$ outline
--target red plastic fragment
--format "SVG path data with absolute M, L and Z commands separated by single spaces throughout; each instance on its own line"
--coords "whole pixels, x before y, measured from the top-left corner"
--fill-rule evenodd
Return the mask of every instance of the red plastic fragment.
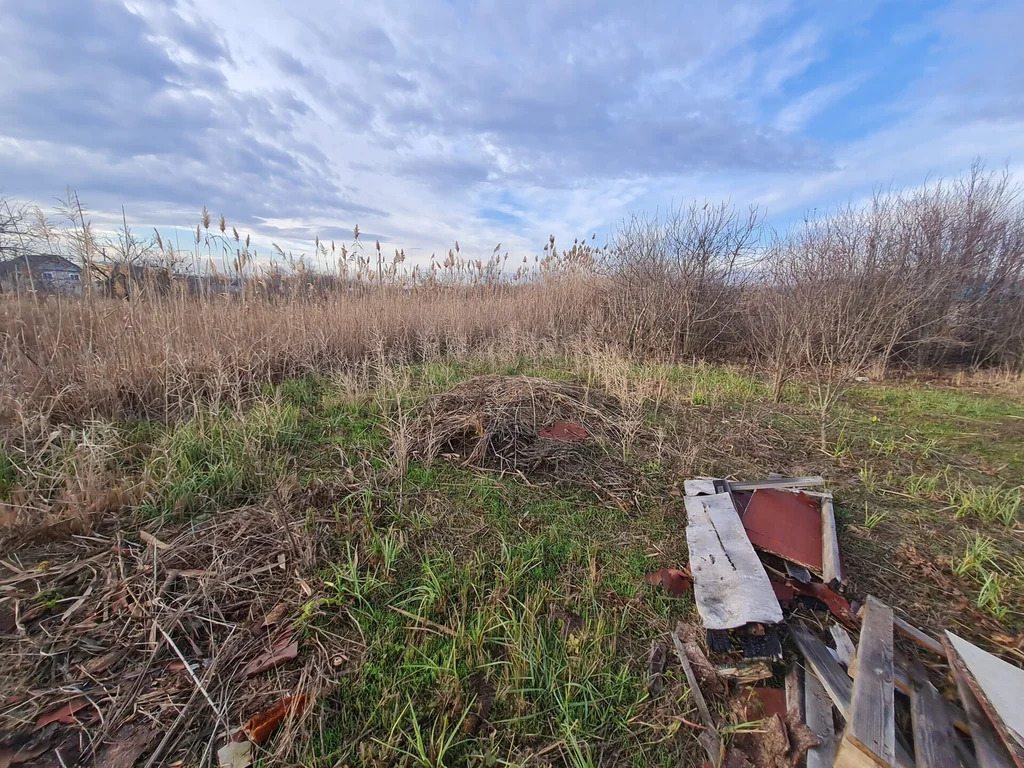
M 269 737 L 281 724 L 290 713 L 294 711 L 297 716 L 303 714 L 308 702 L 308 696 L 303 694 L 293 697 L 287 697 L 273 707 L 250 718 L 243 727 L 244 733 L 253 744 L 259 745 L 265 742 Z
M 591 437 L 590 433 L 583 427 L 577 424 L 563 421 L 559 421 L 545 428 L 539 433 L 539 437 L 556 441 L 569 443 L 582 441 Z
M 294 631 L 289 631 L 280 637 L 267 652 L 249 662 L 243 671 L 242 676 L 246 678 L 259 674 L 288 661 L 295 659 L 298 654 L 298 641 L 294 639 Z

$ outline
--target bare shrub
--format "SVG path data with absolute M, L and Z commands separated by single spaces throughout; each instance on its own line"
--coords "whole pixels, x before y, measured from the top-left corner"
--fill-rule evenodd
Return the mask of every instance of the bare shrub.
M 664 218 L 634 216 L 622 223 L 602 264 L 614 287 L 610 300 L 611 313 L 627 348 L 636 353 L 669 351 L 684 358 L 706 355 L 729 338 L 740 287 L 756 253 L 762 229 L 762 217 L 754 207 L 744 216 L 728 203 L 714 205 L 693 201 L 688 207 L 671 210 Z
M 780 391 L 787 361 L 811 382 L 811 397 L 820 417 L 821 441 L 824 449 L 830 412 L 852 381 L 908 334 L 916 309 L 929 300 L 932 291 L 907 279 L 909 255 L 898 243 L 899 232 L 891 227 L 899 201 L 880 195 L 865 210 L 848 207 L 809 222 L 772 249 L 767 280 L 757 296 L 756 330 L 761 336 L 761 354 L 772 370 L 777 396 Z

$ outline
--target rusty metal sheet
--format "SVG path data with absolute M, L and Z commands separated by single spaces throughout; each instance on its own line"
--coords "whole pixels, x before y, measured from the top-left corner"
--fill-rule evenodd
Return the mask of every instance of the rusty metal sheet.
M 820 505 L 804 493 L 773 489 L 759 489 L 754 491 L 742 517 L 743 525 L 754 547 L 803 566 L 820 576 L 822 572 L 822 527 Z

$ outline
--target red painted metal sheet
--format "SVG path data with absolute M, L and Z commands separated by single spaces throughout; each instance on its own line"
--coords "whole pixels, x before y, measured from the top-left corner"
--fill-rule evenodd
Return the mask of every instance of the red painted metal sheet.
M 782 605 L 790 605 L 796 598 L 796 591 L 791 584 L 783 583 L 772 580 L 771 584 L 777 598 Z
M 822 526 L 820 505 L 806 494 L 774 489 L 757 489 L 752 495 L 742 517 L 744 527 L 753 546 L 805 567 L 820 576 L 822 572 Z
M 542 430 L 539 434 L 539 437 L 567 443 L 583 441 L 590 437 L 589 432 L 582 426 L 568 422 L 563 421 L 559 421 Z
M 735 695 L 739 705 L 737 708 L 746 721 L 757 720 L 777 715 L 785 719 L 787 714 L 787 707 L 784 689 L 779 688 L 744 686 L 739 689 Z

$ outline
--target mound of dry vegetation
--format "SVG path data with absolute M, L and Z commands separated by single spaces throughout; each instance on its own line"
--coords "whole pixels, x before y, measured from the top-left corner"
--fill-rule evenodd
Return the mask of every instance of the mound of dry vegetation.
M 407 433 L 408 449 L 413 456 L 429 460 L 442 455 L 453 455 L 468 464 L 529 472 L 591 438 L 606 443 L 616 444 L 622 431 L 614 419 L 621 411 L 619 404 L 609 396 L 576 383 L 521 376 L 490 376 L 476 377 L 430 399 Z M 544 430 L 567 424 L 581 427 L 582 431 L 562 436 L 556 432 L 546 438 Z

